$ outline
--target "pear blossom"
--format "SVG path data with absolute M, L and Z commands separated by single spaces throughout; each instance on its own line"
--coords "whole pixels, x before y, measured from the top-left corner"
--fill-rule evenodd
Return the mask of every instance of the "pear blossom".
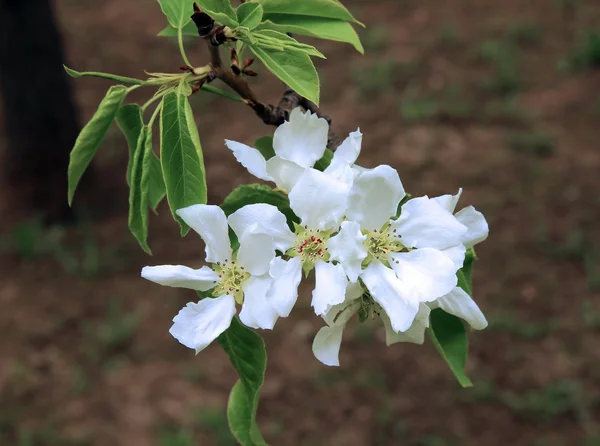
M 199 269 L 194 269 L 180 265 L 147 266 L 142 269 L 141 276 L 146 279 L 162 285 L 184 288 L 205 292 L 211 290 L 214 298 L 204 298 L 197 303 L 189 302 L 174 318 L 170 332 L 180 343 L 199 352 L 205 348 L 230 326 L 231 321 L 236 313 L 236 304 L 243 305 L 239 317 L 244 324 L 252 328 L 272 329 L 279 316 L 275 309 L 267 302 L 266 295 L 274 281 L 268 273 L 271 263 L 275 257 L 275 245 L 271 236 L 246 237 L 243 233 L 236 233 L 241 243 L 238 252 L 234 255 L 229 240 L 227 218 L 219 206 L 198 204 L 178 210 L 177 215 L 202 237 L 205 243 L 206 261 L 212 263 L 212 267 L 204 266 Z M 235 218 L 235 213 L 228 218 Z
M 290 192 L 301 179 L 304 172 L 308 169 L 312 169 L 316 162 L 323 157 L 327 146 L 329 125 L 326 120 L 308 111 L 304 112 L 299 108 L 295 108 L 290 114 L 289 120 L 280 125 L 274 133 L 273 144 L 275 156 L 267 160 L 257 149 L 235 141 L 226 140 L 225 144 L 233 153 L 236 158 L 252 175 L 263 180 L 275 182 L 278 188 Z M 329 166 L 324 172 L 340 181 L 351 182 L 353 178 L 351 167 L 360 153 L 362 137 L 360 129 L 349 135 L 336 150 Z

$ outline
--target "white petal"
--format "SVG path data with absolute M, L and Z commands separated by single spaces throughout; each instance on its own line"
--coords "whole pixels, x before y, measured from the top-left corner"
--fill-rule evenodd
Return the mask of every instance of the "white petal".
M 455 246 L 441 250 L 440 251 L 450 258 L 454 264 L 455 270 L 456 271 L 463 267 L 466 251 L 465 246 L 461 244 Z
M 270 267 L 270 263 L 275 256 L 275 251 L 273 238 L 267 235 L 261 234 L 254 234 L 247 232 L 240 238 L 240 246 L 237 255 L 237 259 L 241 266 L 249 273 L 253 275 L 258 276 L 268 273 Z
M 341 223 L 341 229 L 337 235 L 329 239 L 327 244 L 331 260 L 335 260 L 341 263 L 350 281 L 355 282 L 357 281 L 362 269 L 362 262 L 367 256 L 367 250 L 363 243 L 367 236 L 362 234 L 359 223 L 351 221 L 345 221 Z
M 232 253 L 228 233 L 227 219 L 223 211 L 219 206 L 198 204 L 177 210 L 176 214 L 182 218 L 189 226 L 201 236 L 205 243 L 206 259 L 207 262 L 216 263 L 232 259 Z
M 286 261 L 276 256 L 271 263 L 269 274 L 273 278 L 273 282 L 267 294 L 267 300 L 280 317 L 287 317 L 295 304 L 298 296 L 298 286 L 301 280 L 302 268 L 301 260 L 298 256 Z
M 411 293 L 419 302 L 427 302 L 432 301 L 448 293 L 456 286 L 457 282 L 456 272 L 454 264 L 451 259 L 440 251 L 430 248 L 423 248 L 407 252 L 391 254 L 391 258 L 390 263 L 399 280 L 403 283 L 405 291 Z
M 461 187 L 456 195 L 451 195 L 449 194 L 438 197 L 433 198 L 440 206 L 449 212 L 453 213 L 460 198 L 462 194 L 463 189 Z
M 291 209 L 302 219 L 302 224 L 309 228 L 316 229 L 328 229 L 337 227 L 347 208 L 349 191 L 349 185 L 335 179 L 322 172 L 312 169 L 307 169 L 300 178 L 298 182 L 289 195 Z
M 365 291 L 362 287 L 359 282 L 355 283 L 349 283 L 347 287 L 344 301 L 337 305 L 330 307 L 329 309 L 322 317 L 328 325 L 333 325 L 340 320 L 340 318 L 346 317 L 350 318 L 346 312 L 349 311 L 354 314 L 360 306 L 360 303 L 355 301 L 363 295 Z
M 356 131 L 351 133 L 334 152 L 333 157 L 329 166 L 325 170 L 326 173 L 333 175 L 339 178 L 343 175 L 343 170 L 349 168 L 356 160 L 360 154 L 362 139 L 362 134 L 359 129 Z
M 194 269 L 180 265 L 162 265 L 160 266 L 147 266 L 142 269 L 141 273 L 141 277 L 161 285 L 184 288 L 201 291 L 207 291 L 214 287 L 219 280 L 218 274 L 208 267 L 204 266 L 199 269 Z
M 468 228 L 468 231 L 462 236 L 461 240 L 464 245 L 469 248 L 482 241 L 488 238 L 489 228 L 484 216 L 472 206 L 468 206 L 455 214 L 456 219 L 462 224 Z
M 475 302 L 465 291 L 458 287 L 456 287 L 448 294 L 442 297 L 436 301 L 439 307 L 448 313 L 463 319 L 468 322 L 473 329 L 480 330 L 486 328 L 488 323 L 485 317 Z
M 313 352 L 316 358 L 324 364 L 328 366 L 339 366 L 339 352 L 341 345 L 345 325 L 335 324 L 336 325 L 322 327 L 317 333 L 314 339 L 312 347 Z
M 406 194 L 396 170 L 386 165 L 380 165 L 373 169 L 365 170 L 354 180 L 346 216 L 351 220 L 357 221 L 364 229 L 378 229 L 396 214 L 399 203 Z
M 412 324 L 419 309 L 419 301 L 409 294 L 403 284 L 396 276 L 393 270 L 385 266 L 379 261 L 372 261 L 370 265 L 364 270 L 361 276 L 364 283 L 373 298 L 383 309 L 387 314 L 390 319 L 391 325 L 394 331 L 398 332 L 408 330 Z
M 275 248 L 283 252 L 291 247 L 295 240 L 295 236 L 289 228 L 287 224 L 285 215 L 280 212 L 274 205 L 262 203 L 246 205 L 233 213 L 228 217 L 228 222 L 240 240 L 244 236 L 245 232 L 250 231 L 256 234 L 264 234 L 272 237 L 275 245 Z
M 436 201 L 426 196 L 409 200 L 403 206 L 400 218 L 392 223 L 392 227 L 400 233 L 402 243 L 408 247 L 422 248 L 427 247 L 441 249 L 449 248 L 460 243 L 462 237 L 467 231 L 467 227 L 460 223 L 451 213 L 440 206 Z
M 404 332 L 397 333 L 392 329 L 390 321 L 386 314 L 382 312 L 381 317 L 384 323 L 386 335 L 386 345 L 388 346 L 400 342 L 407 342 L 417 344 L 424 344 L 425 331 L 429 324 L 429 320 L 430 308 L 424 304 L 420 304 L 419 311 L 413 323 L 409 329 Z
M 325 314 L 334 306 L 342 303 L 345 299 L 348 282 L 343 266 L 340 264 L 335 265 L 331 263 L 320 260 L 315 264 L 315 288 L 312 294 L 312 300 L 311 304 L 314 308 L 315 314 L 319 316 Z
M 233 296 L 228 295 L 224 295 L 217 298 L 206 298 L 197 303 L 188 303 L 173 319 L 174 323 L 169 331 L 179 342 L 189 348 L 195 349 L 196 353 L 200 352 L 228 328 L 235 313 L 235 302 Z
M 310 167 L 323 156 L 327 143 L 329 126 L 326 120 L 317 116 L 309 111 L 303 114 L 300 108 L 296 108 L 291 112 L 289 120 L 278 127 L 274 134 L 273 147 L 277 156 L 294 162 L 303 167 Z
M 269 159 L 266 164 L 266 170 L 278 187 L 288 191 L 292 189 L 306 168 L 299 165 L 294 162 L 286 160 L 277 156 L 276 156 Z
M 247 326 L 253 328 L 268 329 L 272 329 L 279 316 L 274 309 L 269 303 L 266 297 L 268 291 L 273 281 L 269 275 L 260 277 L 251 277 L 243 284 L 244 296 L 244 302 L 239 317 L 242 322 Z
M 244 166 L 251 174 L 258 178 L 268 181 L 273 181 L 273 179 L 267 172 L 266 165 L 266 161 L 262 154 L 256 149 L 241 143 L 229 140 L 225 140 L 225 144 L 233 153 L 238 162 Z

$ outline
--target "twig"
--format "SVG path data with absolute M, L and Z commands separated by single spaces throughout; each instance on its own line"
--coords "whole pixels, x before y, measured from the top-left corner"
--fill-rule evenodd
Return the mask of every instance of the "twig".
M 299 106 L 327 120 L 331 124 L 331 118 L 321 113 L 320 109 L 312 102 L 301 96 L 287 86 L 277 106 L 261 102 L 244 77 L 235 73 L 223 64 L 220 53 L 220 45 L 234 39 L 226 35 L 225 26 L 216 27 L 213 19 L 201 11 L 195 3 L 192 18 L 197 27 L 199 36 L 205 41 L 209 52 L 211 70 L 205 82 L 219 79 L 232 88 L 265 124 L 279 126 L 289 119 L 289 115 L 293 109 Z M 335 150 L 340 144 L 339 138 L 331 132 L 331 125 L 328 137 L 328 148 Z

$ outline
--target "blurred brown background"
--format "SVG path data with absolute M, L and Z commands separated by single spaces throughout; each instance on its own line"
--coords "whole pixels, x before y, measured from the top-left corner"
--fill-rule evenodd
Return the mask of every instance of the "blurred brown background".
M 259 424 L 271 445 L 547 446 L 600 445 L 600 197 L 599 123 L 600 119 L 600 4 L 595 0 L 455 0 L 449 3 L 431 0 L 347 0 L 347 7 L 369 27 L 360 31 L 367 53 L 363 58 L 348 45 L 314 41 L 329 59 L 317 62 L 322 81 L 322 110 L 333 117 L 334 128 L 342 136 L 360 126 L 365 136 L 360 164 L 372 166 L 386 162 L 399 170 L 406 189 L 415 195 L 453 193 L 464 186 L 462 205 L 473 204 L 489 218 L 490 238 L 479 247 L 474 276 L 475 297 L 491 322 L 488 330 L 471 334 L 469 371 L 476 388 L 461 389 L 431 344 L 385 347 L 379 323 L 351 324 L 341 349 L 341 368 L 327 368 L 312 357 L 311 340 L 322 323 L 312 313 L 307 292 L 289 319 L 280 321 L 273 332 L 264 333 L 270 359 L 259 412 Z M 143 265 L 172 263 L 196 266 L 203 260 L 203 248 L 196 234 L 180 239 L 165 202 L 150 222 L 150 244 L 155 256 L 145 256 L 127 230 L 126 147 L 124 139 L 114 125 L 100 149 L 91 191 L 77 195 L 79 219 L 76 225 L 45 227 L 31 213 L 9 207 L 11 188 L 5 185 L 0 196 L 0 445 L 155 445 L 159 446 L 234 445 L 225 420 L 225 404 L 236 375 L 217 344 L 196 356 L 168 335 L 173 315 L 195 295 L 188 291 L 157 286 L 138 278 Z M 54 5 L 65 43 L 67 63 L 76 70 L 107 71 L 141 78 L 146 71 L 177 71 L 181 63 L 175 42 L 154 36 L 167 24 L 156 2 L 149 0 L 57 0 Z M 210 202 L 218 204 L 237 185 L 254 182 L 223 145 L 224 138 L 251 143 L 255 138 L 273 132 L 242 105 L 202 92 L 191 98 L 205 152 Z M 72 82 L 82 123 L 90 117 L 110 82 L 86 78 Z M 260 66 L 255 88 L 266 102 L 277 102 L 283 87 Z M 208 61 L 202 42 L 190 39 L 187 48 L 194 65 Z M 129 100 L 144 101 L 149 92 L 138 90 Z M 0 149 L 7 148 L 0 126 Z

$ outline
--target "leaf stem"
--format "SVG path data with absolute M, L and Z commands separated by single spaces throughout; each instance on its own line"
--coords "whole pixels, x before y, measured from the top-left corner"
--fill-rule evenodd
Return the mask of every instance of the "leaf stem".
M 183 43 L 183 32 L 181 27 L 179 27 L 178 30 L 178 44 L 181 55 L 184 62 L 187 66 L 192 66 L 192 65 L 187 56 L 185 52 L 185 49 Z
M 163 104 L 163 102 L 161 102 L 156 108 L 153 113 L 151 118 L 148 124 L 149 127 L 152 128 L 154 122 L 162 108 Z

